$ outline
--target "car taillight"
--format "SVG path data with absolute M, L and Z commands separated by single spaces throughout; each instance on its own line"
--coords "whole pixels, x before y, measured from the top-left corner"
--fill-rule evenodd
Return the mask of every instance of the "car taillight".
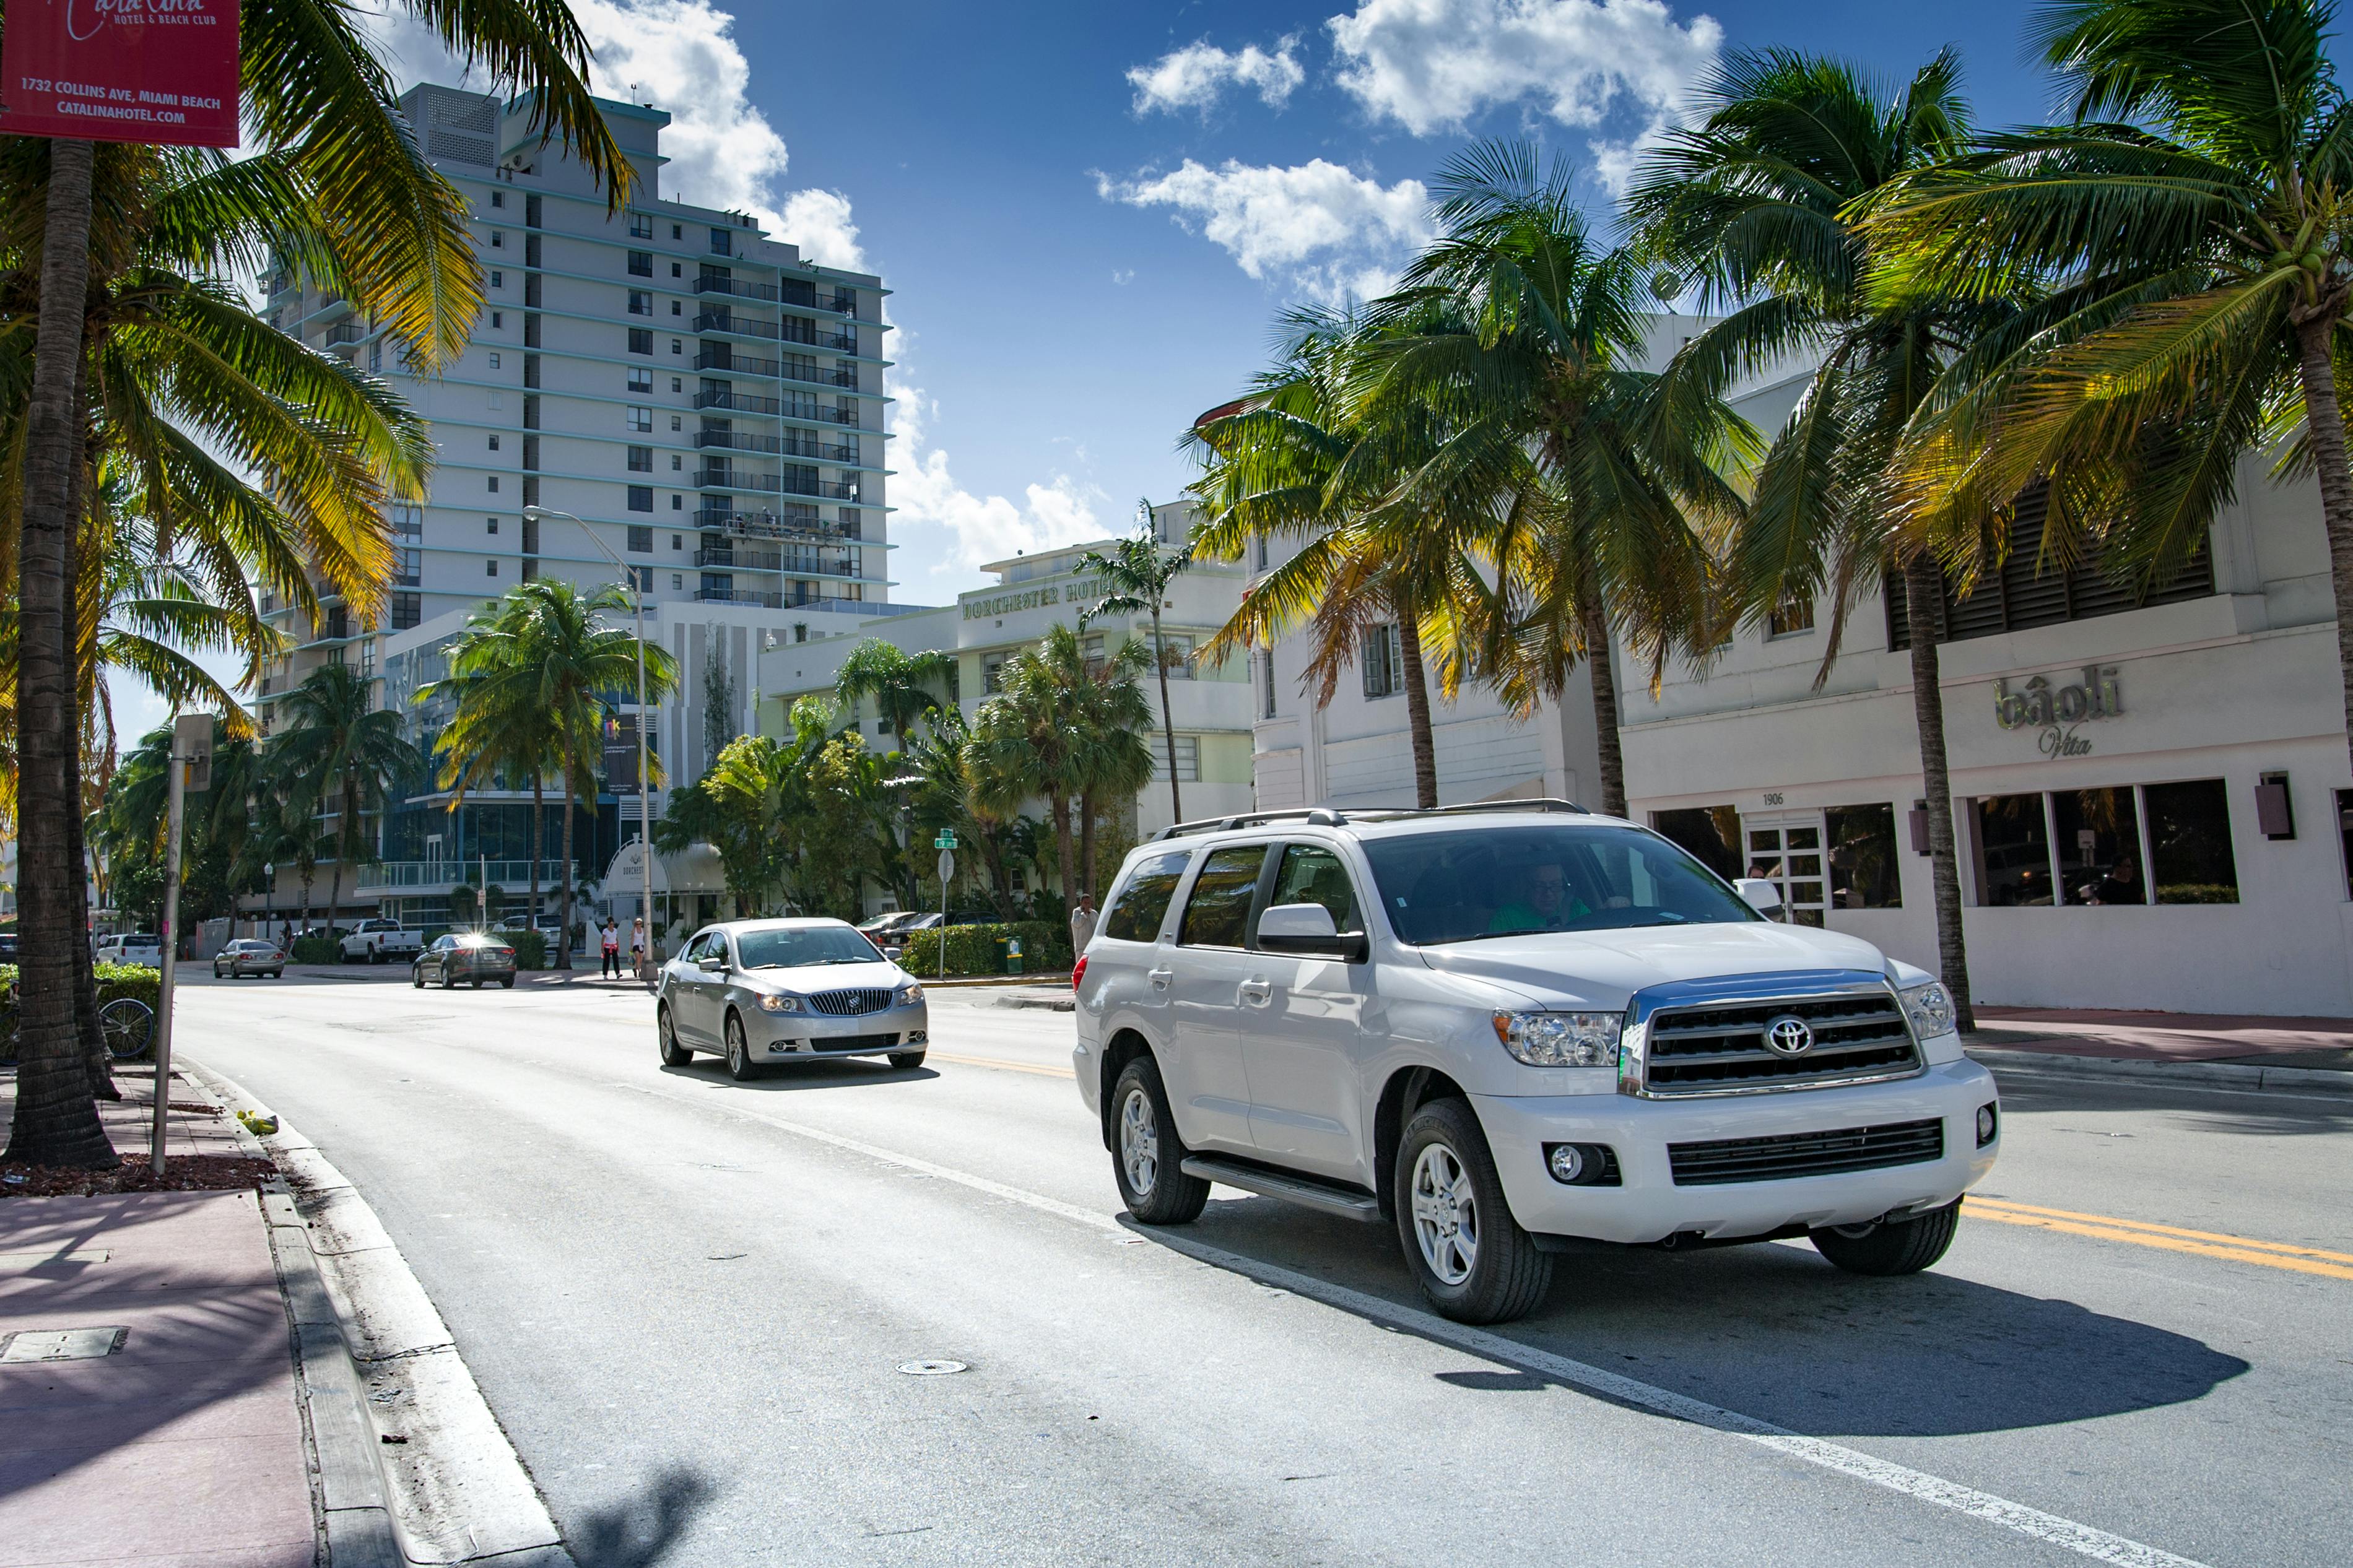
M 1072 973 L 1071 981 L 1074 992 L 1078 990 L 1082 982 L 1087 964 L 1087 957 L 1082 953 L 1075 962 Z

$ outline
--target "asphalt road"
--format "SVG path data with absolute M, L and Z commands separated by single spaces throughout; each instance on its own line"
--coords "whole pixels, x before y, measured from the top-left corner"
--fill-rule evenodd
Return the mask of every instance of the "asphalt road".
M 578 986 L 417 994 L 396 973 L 323 972 L 282 982 L 194 980 L 183 995 L 181 1048 L 250 1089 L 316 1142 L 368 1199 L 434 1300 L 582 1565 L 1081 1563 L 1896 1564 L 2116 1563 L 2298 1565 L 2345 1560 L 2353 1467 L 2353 1100 L 2157 1088 L 2006 1085 L 2006 1153 L 1945 1261 L 1929 1275 L 1880 1282 L 1838 1274 L 1802 1243 L 1568 1261 L 1538 1316 L 1484 1335 L 1422 1315 L 1390 1233 L 1220 1189 L 1198 1226 L 1155 1234 L 1121 1224 L 1108 1158 L 1068 1079 L 1069 1015 L 992 1007 L 986 993 L 934 991 L 931 1065 L 816 1064 L 739 1086 L 710 1058 L 676 1071 L 659 1065 L 647 997 Z M 901 1364 L 932 1357 L 967 1363 L 954 1375 L 906 1376 Z

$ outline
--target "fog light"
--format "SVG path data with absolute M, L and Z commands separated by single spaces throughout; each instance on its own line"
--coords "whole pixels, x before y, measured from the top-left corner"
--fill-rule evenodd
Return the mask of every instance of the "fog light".
M 1995 1104 L 1987 1104 L 1979 1108 L 1976 1116 L 1976 1142 L 1980 1149 L 1993 1142 L 1998 1133 L 1998 1112 Z
M 1588 1186 L 1618 1186 L 1620 1181 L 1616 1156 L 1609 1146 L 1597 1144 L 1547 1143 L 1542 1149 L 1548 1174 L 1564 1184 Z
M 1567 1184 L 1577 1182 L 1584 1171 L 1586 1163 L 1576 1144 L 1558 1144 L 1552 1148 L 1549 1158 L 1549 1168 L 1554 1178 Z
M 928 1036 L 927 1030 L 919 1029 L 906 1032 L 903 1042 L 911 1045 L 927 1043 Z

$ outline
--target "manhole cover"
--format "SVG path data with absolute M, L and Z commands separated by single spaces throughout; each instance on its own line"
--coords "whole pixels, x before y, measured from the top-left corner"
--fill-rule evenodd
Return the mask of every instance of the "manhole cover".
M 952 1360 L 934 1359 L 913 1361 L 902 1363 L 896 1368 L 902 1373 L 918 1376 L 944 1375 L 962 1373 L 968 1370 L 965 1363 Z
M 49 1331 L 24 1331 L 0 1337 L 0 1364 L 45 1363 L 105 1357 L 121 1347 L 129 1330 L 124 1326 L 111 1326 Z

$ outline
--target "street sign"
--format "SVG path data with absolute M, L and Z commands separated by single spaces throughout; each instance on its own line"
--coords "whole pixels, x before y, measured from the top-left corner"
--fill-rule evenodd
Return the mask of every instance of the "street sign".
M 946 884 L 953 880 L 955 868 L 955 861 L 953 852 L 944 847 L 936 858 L 936 871 L 938 879 L 943 884 L 943 897 L 944 901 Z
M 173 752 L 186 765 L 185 787 L 186 793 L 204 793 L 209 788 L 209 772 L 213 752 L 214 717 L 209 713 L 185 713 L 175 716 Z
M 934 847 L 945 850 L 951 850 L 958 847 L 956 837 L 953 829 L 943 828 L 934 840 Z
M 11 8 L 0 44 L 0 133 L 118 142 L 227 147 L 239 145 L 238 7 L 236 0 L 174 0 L 169 4 L 126 4 L 120 0 L 28 0 Z

